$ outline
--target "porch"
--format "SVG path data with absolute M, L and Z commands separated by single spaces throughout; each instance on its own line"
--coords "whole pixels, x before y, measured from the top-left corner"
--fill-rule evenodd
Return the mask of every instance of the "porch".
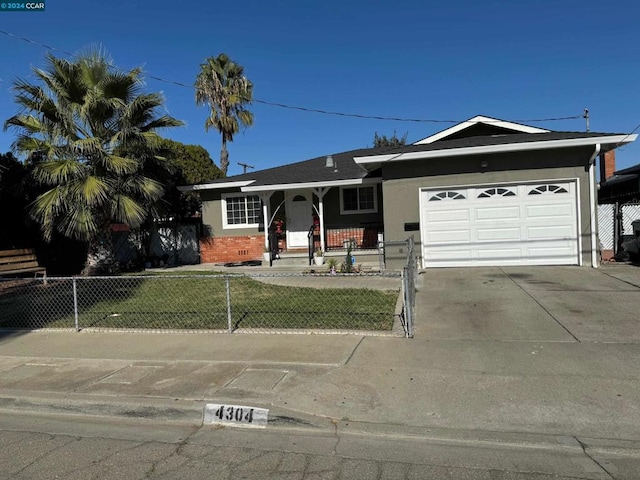
M 307 236 L 307 248 L 287 248 L 286 233 L 276 226 L 270 229 L 269 238 L 270 261 L 265 260 L 263 264 L 273 266 L 297 265 L 302 266 L 314 265 L 314 252 L 321 252 L 326 266 L 332 258 L 339 267 L 344 262 L 347 255 L 351 255 L 354 266 L 364 269 L 377 269 L 381 267 L 381 253 L 378 247 L 382 240 L 383 232 L 383 225 L 379 223 L 362 224 L 355 226 L 327 225 L 322 236 L 319 223 L 314 223 L 309 229 Z M 324 237 L 324 248 L 321 246 Z

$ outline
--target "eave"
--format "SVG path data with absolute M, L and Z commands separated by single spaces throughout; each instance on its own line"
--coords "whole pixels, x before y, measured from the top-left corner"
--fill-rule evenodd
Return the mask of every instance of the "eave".
M 423 159 L 433 159 L 446 157 L 501 153 L 554 149 L 590 146 L 598 144 L 619 146 L 636 141 L 637 134 L 631 135 L 619 135 L 570 139 L 540 141 L 536 142 L 527 142 L 469 147 L 429 150 L 388 155 L 359 157 L 354 158 L 355 163 L 361 165 L 374 166 L 389 162 L 396 162 Z
M 354 178 L 352 179 L 348 179 L 329 181 L 310 182 L 285 184 L 260 185 L 243 187 L 240 191 L 247 192 L 257 192 L 281 190 L 309 189 L 318 188 L 342 186 L 357 185 L 375 183 L 380 183 L 382 178 Z
M 204 190 L 229 189 L 227 188 L 240 188 L 245 187 L 255 182 L 255 180 L 249 180 L 245 181 L 220 182 L 205 184 L 201 184 L 182 186 L 177 187 L 178 190 L 182 192 L 186 192 Z

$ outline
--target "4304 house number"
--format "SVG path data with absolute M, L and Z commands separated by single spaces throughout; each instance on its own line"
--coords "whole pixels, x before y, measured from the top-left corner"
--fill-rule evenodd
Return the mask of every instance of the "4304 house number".
M 253 423 L 253 418 L 254 408 L 247 408 L 221 405 L 215 412 L 214 415 L 221 420 L 241 422 Z
M 204 424 L 223 424 L 231 426 L 258 427 L 266 427 L 268 420 L 268 409 L 246 406 L 210 403 L 205 405 L 204 414 Z

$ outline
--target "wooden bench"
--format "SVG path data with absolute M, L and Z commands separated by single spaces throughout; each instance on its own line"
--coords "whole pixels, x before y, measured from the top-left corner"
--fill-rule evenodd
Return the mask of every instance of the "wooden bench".
M 46 283 L 46 268 L 39 265 L 34 249 L 14 249 L 12 250 L 0 250 L 0 277 L 9 274 L 34 273 L 34 277 L 41 273 Z

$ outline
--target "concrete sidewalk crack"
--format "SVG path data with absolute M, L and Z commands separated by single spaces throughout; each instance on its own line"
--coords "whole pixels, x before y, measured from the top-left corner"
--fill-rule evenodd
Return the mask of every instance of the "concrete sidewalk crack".
M 112 371 L 96 379 L 90 381 L 86 384 L 79 386 L 72 390 L 72 392 L 80 392 L 87 389 L 112 376 L 130 367 L 134 364 L 131 363 L 120 368 Z
M 347 365 L 352 358 L 359 347 L 366 337 L 363 336 L 354 348 L 353 350 L 343 365 Z
M 601 269 L 600 268 L 600 272 L 615 280 L 625 283 L 633 287 L 635 287 L 634 288 L 633 292 L 638 291 L 636 290 L 640 289 L 640 285 L 632 283 L 632 282 L 616 277 Z
M 564 325 L 546 308 L 531 294 L 526 290 L 517 282 L 506 272 L 502 268 L 498 267 L 501 272 L 506 276 L 521 290 L 528 296 L 546 312 L 552 319 L 568 333 L 571 337 L 575 339 L 576 342 L 581 343 L 580 339 L 577 337 Z
M 610 472 L 597 460 L 591 455 L 587 452 L 588 445 L 583 442 L 578 438 L 574 436 L 573 438 L 578 442 L 582 449 L 583 453 L 608 475 L 612 480 L 616 480 L 615 479 L 614 475 Z

